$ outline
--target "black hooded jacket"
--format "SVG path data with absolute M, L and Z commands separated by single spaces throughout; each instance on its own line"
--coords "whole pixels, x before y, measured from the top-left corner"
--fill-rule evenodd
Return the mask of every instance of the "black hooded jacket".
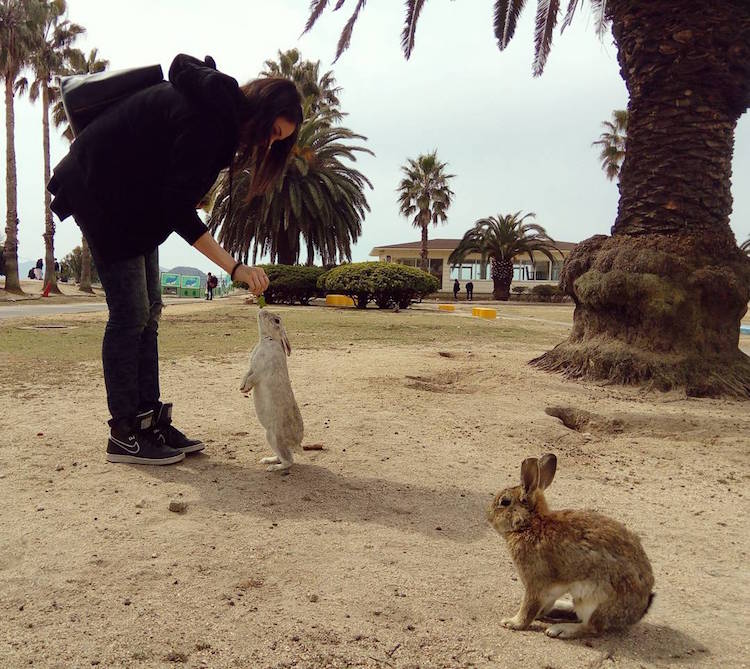
M 113 106 L 90 123 L 73 142 L 69 153 L 56 167 L 48 188 L 55 196 L 51 209 L 62 219 L 72 214 L 86 235 L 96 258 L 105 261 L 115 261 L 146 253 L 162 243 L 172 232 L 176 232 L 191 245 L 208 230 L 196 213 L 196 206 L 215 181 L 220 171 L 231 163 L 237 147 L 239 126 L 249 113 L 246 100 L 235 79 L 192 57 L 181 54 L 174 59 L 169 71 L 169 80 L 140 91 Z

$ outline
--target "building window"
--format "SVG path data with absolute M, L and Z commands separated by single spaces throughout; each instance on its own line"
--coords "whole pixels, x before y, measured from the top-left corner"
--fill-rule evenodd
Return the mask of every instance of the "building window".
M 398 258 L 395 263 L 399 264 L 404 265 L 412 267 L 419 267 L 421 258 Z
M 562 261 L 554 261 L 552 268 L 552 275 L 551 279 L 554 281 L 559 281 L 560 277 L 560 273 L 562 269 L 563 263 Z
M 392 259 L 390 255 L 386 255 L 385 260 L 386 262 L 390 263 Z

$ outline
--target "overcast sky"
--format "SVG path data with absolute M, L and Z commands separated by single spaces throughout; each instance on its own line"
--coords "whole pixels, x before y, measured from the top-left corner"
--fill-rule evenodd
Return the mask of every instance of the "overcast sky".
M 357 166 L 374 184 L 367 196 L 371 209 L 353 253 L 354 260 L 366 260 L 373 246 L 418 240 L 420 234 L 398 212 L 395 192 L 404 160 L 437 148 L 439 158 L 448 163 L 455 197 L 446 225 L 430 229 L 430 237 L 460 237 L 478 218 L 520 210 L 537 212 L 537 220 L 556 240 L 577 242 L 596 233 L 608 233 L 617 212 L 617 185 L 605 179 L 592 144 L 613 109 L 626 107 L 627 97 L 611 38 L 597 39 L 588 2 L 564 35 L 557 33 L 543 77 L 531 77 L 534 3 L 526 7 L 512 44 L 500 53 L 492 33 L 492 1 L 431 0 L 422 11 L 411 61 L 404 61 L 400 48 L 404 1 L 388 0 L 367 4 L 355 28 L 350 49 L 332 65 L 338 36 L 350 9 L 325 13 L 311 33 L 299 38 L 308 14 L 309 0 L 130 0 L 126 3 L 103 0 L 68 0 L 70 18 L 88 30 L 77 46 L 87 51 L 95 46 L 113 69 L 161 63 L 166 73 L 173 56 L 182 51 L 196 56 L 213 55 L 220 69 L 243 81 L 256 77 L 266 59 L 275 57 L 278 49 L 299 48 L 304 59 L 321 60 L 321 71 L 332 68 L 341 92 L 346 127 L 369 138 L 366 144 L 377 155 L 360 157 Z M 43 255 L 43 179 L 40 105 L 16 99 L 16 144 L 19 187 L 19 258 L 32 260 Z M 738 123 L 733 166 L 733 229 L 740 242 L 750 236 L 750 123 L 746 114 Z M 217 269 L 174 234 L 161 246 L 161 266 L 192 265 L 205 271 Z M 81 239 L 72 218 L 58 225 L 55 256 L 62 259 Z M 66 142 L 53 130 L 52 165 L 66 153 Z M 1 188 L 0 201 L 5 221 L 5 188 Z M 5 180 L 5 160 L 1 160 L 0 175 Z

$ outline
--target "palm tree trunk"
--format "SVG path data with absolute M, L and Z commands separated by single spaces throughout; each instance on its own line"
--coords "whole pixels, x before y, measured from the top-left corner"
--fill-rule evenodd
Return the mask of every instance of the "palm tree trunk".
M 5 290 L 12 293 L 23 294 L 20 283 L 18 271 L 18 255 L 17 251 L 18 241 L 17 183 L 16 161 L 14 139 L 14 119 L 13 86 L 14 76 L 6 71 L 4 74 L 5 86 L 6 138 L 6 200 L 7 208 L 4 252 L 5 270 Z
M 423 222 L 421 226 L 421 270 L 428 272 L 429 270 L 428 247 L 428 233 L 429 219 L 427 222 Z
M 288 237 L 288 231 L 281 229 L 278 238 L 276 251 L 278 264 L 291 265 L 295 263 L 295 256 L 294 251 Z
M 491 275 L 493 282 L 493 295 L 496 300 L 505 301 L 509 300 L 510 291 L 513 275 L 513 262 L 509 259 L 498 259 L 493 257 L 491 260 Z
M 79 291 L 93 294 L 91 274 L 91 253 L 86 238 L 82 234 L 81 251 L 81 269 L 79 287 Z
M 45 247 L 45 268 L 44 285 L 50 287 L 50 292 L 60 294 L 55 271 L 54 242 L 55 227 L 50 206 L 52 197 L 46 187 L 51 175 L 50 158 L 49 111 L 49 91 L 47 81 L 42 81 L 42 118 L 43 140 L 44 168 L 45 227 L 45 232 L 43 236 Z
M 690 396 L 731 395 L 750 398 L 750 358 L 738 349 L 739 323 L 750 299 L 750 261 L 740 253 L 728 222 L 732 204 L 730 185 L 734 127 L 750 100 L 750 7 L 745 0 L 733 0 L 712 4 L 709 13 L 698 0 L 615 0 L 609 4 L 621 70 L 630 93 L 627 147 L 619 184 L 621 198 L 611 237 L 599 235 L 581 243 L 565 262 L 560 285 L 576 302 L 573 330 L 568 340 L 532 363 L 571 376 L 631 383 L 649 382 L 658 388 L 684 387 Z

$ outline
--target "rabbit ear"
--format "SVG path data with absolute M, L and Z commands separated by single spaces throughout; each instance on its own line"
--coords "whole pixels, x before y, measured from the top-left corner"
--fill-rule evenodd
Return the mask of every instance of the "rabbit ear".
M 549 453 L 542 456 L 539 460 L 539 487 L 543 490 L 547 488 L 552 482 L 554 478 L 556 470 L 557 460 L 554 454 Z
M 282 345 L 288 358 L 291 354 L 291 349 L 286 332 L 282 329 L 281 333 L 281 337 Z
M 539 480 L 539 464 L 537 458 L 527 458 L 522 462 L 521 469 L 521 482 L 525 493 L 529 494 L 538 488 Z

